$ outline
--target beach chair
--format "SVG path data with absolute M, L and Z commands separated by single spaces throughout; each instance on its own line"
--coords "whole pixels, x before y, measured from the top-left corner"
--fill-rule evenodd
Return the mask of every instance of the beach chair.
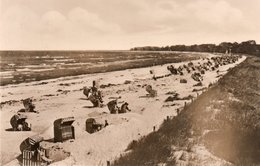
M 75 130 L 73 125 L 72 127 L 72 123 L 76 120 L 74 120 L 74 117 L 70 117 L 66 118 L 61 118 L 54 121 L 54 142 L 62 142 L 69 139 L 75 139 Z
M 32 99 L 28 98 L 24 100 L 23 99 L 23 104 L 25 108 L 25 112 L 37 112 L 33 109 L 35 109 L 35 105 L 32 103 Z
M 26 115 L 20 114 L 16 114 L 10 119 L 10 123 L 12 127 L 13 131 L 30 131 L 31 129 L 26 121 L 27 117 Z
M 90 118 L 86 120 L 86 131 L 91 134 L 98 131 L 102 129 L 104 125 L 97 123 L 95 119 L 94 118 Z
M 22 153 L 22 166 L 45 166 L 52 162 L 52 160 L 48 159 L 47 156 L 47 150 L 43 148 L 41 148 L 40 143 L 41 142 L 43 141 L 43 137 L 41 137 L 37 135 L 29 137 L 21 143 L 20 148 L 20 149 Z

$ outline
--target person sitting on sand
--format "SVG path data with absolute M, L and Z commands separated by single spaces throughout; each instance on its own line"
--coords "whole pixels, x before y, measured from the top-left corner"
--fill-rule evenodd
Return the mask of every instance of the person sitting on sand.
M 92 87 L 88 88 L 89 87 L 84 87 L 83 89 L 83 93 L 87 98 L 87 99 L 91 101 L 94 107 L 102 107 L 103 100 L 102 98 L 102 94 L 100 90 L 98 90 L 96 83 L 96 81 L 93 81 L 93 83 Z
M 153 89 L 151 85 L 147 85 L 146 88 L 147 93 L 148 91 L 148 95 L 149 97 L 153 97 L 157 96 L 157 91 Z
M 102 103 L 103 103 L 102 94 L 100 90 L 99 90 L 94 94 L 93 95 Z
M 113 100 L 109 102 L 108 103 L 107 105 L 109 110 L 111 114 L 116 114 L 118 112 L 119 108 L 117 105 L 117 100 Z
M 121 109 L 117 112 L 120 113 L 126 113 L 128 110 L 130 112 L 131 111 L 128 107 L 129 104 L 126 102 L 123 104 L 122 103 Z
M 48 158 L 45 154 L 44 151 L 40 150 L 43 148 L 37 148 L 37 153 L 40 155 L 41 159 L 47 163 L 47 165 L 51 164 L 53 161 L 53 160 Z
M 30 98 L 29 98 L 22 100 L 23 102 L 24 108 L 25 106 L 25 111 L 23 112 L 37 112 L 33 109 L 35 109 L 35 105 L 32 103 L 32 99 Z

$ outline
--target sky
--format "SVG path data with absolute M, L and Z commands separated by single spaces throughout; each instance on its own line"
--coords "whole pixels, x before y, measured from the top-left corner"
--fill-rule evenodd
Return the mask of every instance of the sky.
M 180 44 L 184 44 L 189 45 L 193 44 L 212 43 L 218 44 L 223 41 L 238 42 L 249 40 L 255 40 L 260 44 L 260 0 L 0 0 L 0 50 L 123 50 L 138 46 L 162 46 Z

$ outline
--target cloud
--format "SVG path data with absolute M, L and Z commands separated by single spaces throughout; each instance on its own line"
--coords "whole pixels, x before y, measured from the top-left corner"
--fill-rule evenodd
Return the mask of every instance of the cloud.
M 223 31 L 234 26 L 239 26 L 238 29 L 242 28 L 241 27 L 241 19 L 243 19 L 243 14 L 239 10 L 234 8 L 225 1 L 215 1 L 199 0 L 195 3 L 189 2 L 191 3 L 182 4 L 172 1 L 164 1 L 160 1 L 144 9 L 140 17 L 147 18 L 149 24 L 156 26 L 160 25 L 161 28 L 183 33 L 198 31 Z
M 76 7 L 70 10 L 67 14 L 63 14 L 57 11 L 47 11 L 41 15 L 40 15 L 26 7 L 22 5 L 17 5 L 7 9 L 5 13 L 1 19 L 3 24 L 2 24 L 0 32 L 2 37 L 0 41 L 1 46 L 9 49 L 13 48 L 32 49 L 62 49 L 67 48 L 76 49 L 80 49 L 84 48 L 83 42 L 86 42 L 85 45 L 93 45 L 87 43 L 98 35 L 98 36 L 106 34 L 120 33 L 120 27 L 114 24 L 106 22 L 99 18 L 96 14 L 88 12 L 88 11 L 79 7 Z
M 239 29 L 242 28 L 241 23 L 243 19 L 243 15 L 241 11 L 233 7 L 228 3 L 224 1 L 216 1 L 216 2 L 200 0 L 198 3 L 189 5 L 188 8 L 192 13 L 193 16 L 199 21 L 203 24 L 204 22 L 204 27 L 206 26 L 215 27 L 215 30 L 219 30 L 224 31 L 235 26 Z
M 11 7 L 4 13 L 0 16 L 0 21 L 1 19 L 0 26 L 0 37 L 1 35 L 0 44 L 2 46 L 8 46 L 8 47 L 12 45 L 16 47 L 22 47 L 23 43 L 28 39 L 32 37 L 33 37 L 35 28 L 36 29 L 40 29 L 38 24 L 33 24 L 38 22 L 39 18 L 36 14 L 27 7 L 22 5 L 16 5 Z
M 42 25 L 42 29 L 40 30 L 50 33 L 55 33 L 59 32 L 65 28 L 66 28 L 66 22 L 67 20 L 65 16 L 64 16 L 60 13 L 56 11 L 48 11 L 41 17 L 40 24 Z
M 243 0 L 183 0 L 179 1 L 175 0 L 109 0 L 47 0 L 43 1 L 37 0 L 1 0 L 0 23 L 0 49 L 127 49 L 134 46 L 143 45 L 157 45 L 184 44 L 188 44 L 208 42 L 235 41 L 254 39 L 260 42 L 260 36 L 259 32 L 260 24 L 257 20 L 260 14 L 259 8 L 260 4 L 259 0 L 252 0 L 248 3 Z
M 68 14 L 68 20 L 69 20 L 71 25 L 74 25 L 78 27 L 78 28 L 82 28 L 86 30 L 87 31 L 101 33 L 110 32 L 108 33 L 118 32 L 120 31 L 120 27 L 119 27 L 115 24 L 113 24 L 106 22 L 100 18 L 99 17 L 99 16 L 95 14 L 83 9 L 79 7 L 72 9 Z

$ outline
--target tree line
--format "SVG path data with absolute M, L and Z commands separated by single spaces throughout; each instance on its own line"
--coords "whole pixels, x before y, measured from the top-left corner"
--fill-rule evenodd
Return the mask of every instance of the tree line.
M 187 46 L 185 45 L 175 45 L 162 47 L 152 46 L 136 47 L 129 49 L 132 51 L 184 51 L 199 52 L 228 53 L 240 53 L 253 55 L 260 56 L 260 45 L 258 44 L 253 40 L 249 40 L 240 43 L 234 42 L 233 43 L 229 42 L 223 42 L 218 45 L 214 44 L 201 44 L 197 45 L 197 44 Z

